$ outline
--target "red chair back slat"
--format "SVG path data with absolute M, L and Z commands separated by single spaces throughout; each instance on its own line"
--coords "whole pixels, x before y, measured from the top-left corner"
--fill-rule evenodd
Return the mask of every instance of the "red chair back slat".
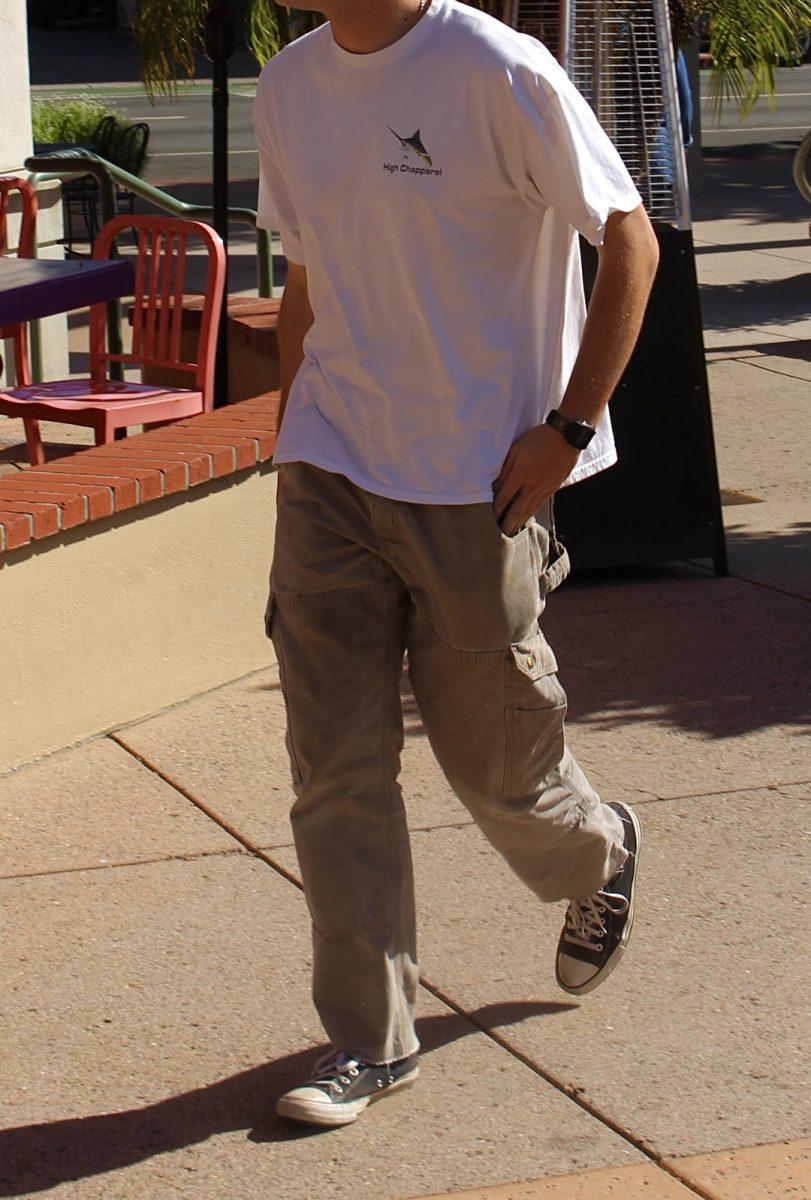
M 180 345 L 182 326 L 183 281 L 185 273 L 187 235 L 183 233 L 178 235 L 178 246 L 175 281 L 172 303 L 173 321 L 169 354 L 172 359 L 177 360 L 180 354 Z
M 34 188 L 26 178 L 15 176 L 0 176 L 0 255 L 6 255 L 9 249 L 7 239 L 9 202 L 12 193 L 18 193 L 21 200 L 21 222 L 16 256 L 26 258 L 33 257 L 37 208 L 37 200 Z
M 176 257 L 174 251 L 175 234 L 172 230 L 167 236 L 163 249 L 160 295 L 160 305 L 157 336 L 156 354 L 160 358 L 170 361 L 169 346 L 172 315 L 171 294 L 171 287 L 173 270 L 176 266 Z
M 201 222 L 161 216 L 121 216 L 108 221 L 97 236 L 93 251 L 93 258 L 108 258 L 115 238 L 124 230 L 134 228 L 139 232 L 134 290 L 134 311 L 130 352 L 114 356 L 107 349 L 103 305 L 92 306 L 90 324 L 91 376 L 99 380 L 106 375 L 106 364 L 112 360 L 143 367 L 169 368 L 190 374 L 189 387 L 202 392 L 205 411 L 213 405 L 213 377 L 217 324 L 222 304 L 225 279 L 225 252 L 221 239 L 211 227 Z M 183 302 L 188 242 L 191 237 L 202 243 L 207 255 L 203 308 L 195 353 L 189 360 L 180 361 Z

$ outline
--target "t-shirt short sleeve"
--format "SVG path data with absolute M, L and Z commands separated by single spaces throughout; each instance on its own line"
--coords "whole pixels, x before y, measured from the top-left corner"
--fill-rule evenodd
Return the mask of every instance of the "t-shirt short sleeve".
M 643 202 L 621 157 L 588 104 L 550 53 L 538 42 L 533 54 L 511 71 L 510 94 L 518 132 L 520 161 L 516 170 L 525 198 L 529 203 L 558 210 L 574 228 L 594 246 L 602 245 L 606 220 L 614 211 L 631 212 Z
M 268 110 L 271 99 L 268 84 L 259 84 L 254 105 L 254 123 L 259 163 L 259 179 L 257 213 L 257 222 L 260 228 L 276 231 L 280 234 L 284 255 L 290 261 L 300 265 L 305 262 L 297 216 L 272 131 L 271 115 Z

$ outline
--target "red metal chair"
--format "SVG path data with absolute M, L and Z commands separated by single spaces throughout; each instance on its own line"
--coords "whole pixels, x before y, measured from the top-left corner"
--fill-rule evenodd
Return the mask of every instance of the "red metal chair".
M 8 216 L 11 193 L 19 193 L 21 202 L 21 221 L 18 239 L 17 256 L 23 258 L 34 258 L 37 199 L 35 191 L 28 179 L 16 176 L 0 176 L 0 255 L 8 254 Z M 0 341 L 12 341 L 15 383 L 19 387 L 31 384 L 31 374 L 27 323 L 0 327 Z M 26 440 L 30 456 L 32 448 L 39 441 L 39 433 L 35 421 L 25 420 Z
M 210 410 L 213 405 L 213 383 L 217 327 L 223 297 L 226 261 L 222 240 L 210 226 L 200 222 L 160 216 L 115 216 L 101 228 L 94 247 L 93 258 L 107 258 L 115 237 L 126 229 L 136 229 L 138 236 L 131 351 L 114 355 L 107 349 L 105 304 L 90 307 L 90 378 L 37 383 L 0 392 L 0 412 L 32 421 L 45 420 L 93 427 L 97 446 L 112 441 L 116 430 L 138 424 L 167 423 Z M 180 361 L 182 314 L 188 239 L 201 240 L 208 257 L 201 321 L 196 353 L 192 361 Z M 182 388 L 113 380 L 108 377 L 109 362 L 144 368 L 170 369 L 189 374 L 189 388 Z M 33 446 L 29 441 L 29 457 L 33 466 L 44 463 L 44 453 L 38 432 Z

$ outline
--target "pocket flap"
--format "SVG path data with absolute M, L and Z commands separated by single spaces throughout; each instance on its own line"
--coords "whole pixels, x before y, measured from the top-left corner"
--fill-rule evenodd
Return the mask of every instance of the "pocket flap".
M 553 535 L 550 540 L 550 558 L 545 570 L 540 574 L 540 583 L 543 594 L 547 595 L 559 587 L 569 575 L 571 570 L 569 555 L 566 549 Z
M 534 680 L 551 673 L 557 672 L 558 667 L 553 651 L 541 632 L 539 632 L 509 646 L 516 665 L 521 672 L 529 678 Z

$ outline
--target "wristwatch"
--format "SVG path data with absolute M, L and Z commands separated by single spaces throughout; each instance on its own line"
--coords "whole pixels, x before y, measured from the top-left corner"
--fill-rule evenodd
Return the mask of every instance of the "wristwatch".
M 546 418 L 546 423 L 559 432 L 567 443 L 574 448 L 581 450 L 586 448 L 596 433 L 595 428 L 588 423 L 566 418 L 556 409 L 552 409 Z

